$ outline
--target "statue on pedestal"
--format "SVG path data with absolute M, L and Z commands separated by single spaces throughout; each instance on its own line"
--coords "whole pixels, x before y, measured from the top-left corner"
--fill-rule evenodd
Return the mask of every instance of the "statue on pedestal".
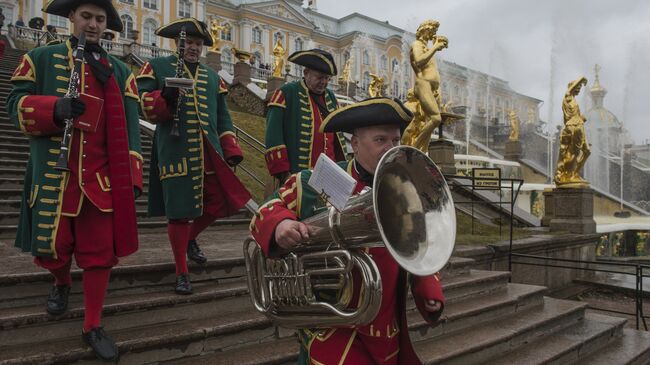
M 586 77 L 582 77 L 569 83 L 568 88 L 563 100 L 562 107 L 564 118 L 564 128 L 561 130 L 558 163 L 555 178 L 555 182 L 558 186 L 573 187 L 588 186 L 588 182 L 580 176 L 580 172 L 590 154 L 590 148 L 586 138 L 586 134 L 584 124 L 586 120 L 585 116 L 581 114 L 578 104 L 575 97 L 580 93 L 581 89 L 587 82 Z
M 351 63 L 352 57 L 349 57 L 346 62 L 343 70 L 339 78 L 339 82 L 342 83 L 343 83 L 349 82 Z
M 511 130 L 510 133 L 509 137 L 509 141 L 517 141 L 519 140 L 520 124 L 520 120 L 517 114 L 514 110 L 510 109 L 508 113 L 508 116 Z
M 368 93 L 370 97 L 378 97 L 383 96 L 384 81 L 385 81 L 383 77 L 379 77 L 379 76 L 373 73 L 370 73 L 369 75 L 371 79 L 370 83 L 368 86 Z
M 273 65 L 273 72 L 272 76 L 274 77 L 283 78 L 282 74 L 284 67 L 284 57 L 286 53 L 285 49 L 283 48 L 281 43 L 281 39 L 278 39 L 273 49 L 274 64 Z
M 219 32 L 225 28 L 224 26 L 220 25 L 218 20 L 213 18 L 211 22 L 210 33 L 213 43 L 213 44 L 209 49 L 208 51 L 211 52 L 219 53 L 220 51 L 220 39 Z
M 448 47 L 448 41 L 446 37 L 436 35 L 439 26 L 439 22 L 434 20 L 427 20 L 420 24 L 416 32 L 416 39 L 412 44 L 410 50 L 410 62 L 415 74 L 414 96 L 419 102 L 425 122 L 424 126 L 416 137 L 414 146 L 428 146 L 433 130 L 442 123 L 441 109 L 440 76 L 437 68 L 437 64 L 434 55 L 437 52 Z M 428 49 L 429 41 L 433 42 L 432 47 Z

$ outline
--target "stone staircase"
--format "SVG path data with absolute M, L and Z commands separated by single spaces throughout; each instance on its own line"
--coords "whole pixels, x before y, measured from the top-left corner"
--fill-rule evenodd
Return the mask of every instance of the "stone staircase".
M 295 362 L 298 346 L 290 331 L 276 328 L 270 321 L 253 309 L 248 297 L 241 251 L 241 237 L 247 233 L 241 230 L 210 232 L 201 243 L 211 257 L 222 257 L 191 268 L 195 295 L 180 296 L 173 294 L 174 270 L 171 262 L 143 262 L 144 257 L 172 254 L 152 235 L 144 234 L 143 247 L 133 258 L 136 262 L 114 268 L 104 313 L 104 325 L 116 340 L 122 354 L 120 364 L 289 364 Z M 625 319 L 585 313 L 586 304 L 544 297 L 545 287 L 509 283 L 509 272 L 472 270 L 473 259 L 453 257 L 443 272 L 444 289 L 448 300 L 443 318 L 439 325 L 431 328 L 421 319 L 412 302 L 408 305 L 409 331 L 418 352 L 426 364 L 575 364 L 650 364 L 650 333 L 624 329 Z M 90 350 L 82 344 L 79 334 L 83 319 L 82 295 L 79 291 L 80 273 L 76 271 L 69 312 L 57 317 L 48 315 L 44 310 L 44 299 L 51 283 L 50 275 L 43 273 L 0 274 L 0 364 L 91 364 L 97 362 Z M 29 258 L 10 247 L 0 247 L 0 256 L 30 264 Z
M 23 188 L 22 184 L 29 154 L 29 146 L 27 137 L 10 122 L 8 116 L 6 108 L 6 100 L 11 87 L 9 80 L 23 53 L 22 51 L 8 48 L 0 65 L 0 237 L 15 237 L 20 208 L 20 201 Z M 144 179 L 144 193 L 136 200 L 136 206 L 139 229 L 146 231 L 163 227 L 167 224 L 163 217 L 147 218 L 147 200 L 149 169 L 149 164 L 145 162 Z M 247 211 L 243 210 L 238 214 L 218 221 L 214 223 L 218 225 L 231 224 L 247 224 L 250 220 L 250 216 Z M 143 156 L 148 163 L 150 156 L 152 143 L 151 138 L 148 134 L 143 132 L 141 138 Z

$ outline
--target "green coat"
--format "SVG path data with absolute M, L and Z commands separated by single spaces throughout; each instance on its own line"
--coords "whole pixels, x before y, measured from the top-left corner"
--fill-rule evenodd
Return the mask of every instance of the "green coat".
M 143 66 L 137 80 L 141 101 L 142 112 L 146 119 L 157 125 L 154 137 L 149 183 L 149 214 L 153 216 L 165 215 L 170 219 L 191 219 L 203 215 L 203 203 L 202 199 L 204 171 L 206 155 L 202 141 L 204 139 L 220 158 L 220 162 L 242 156 L 236 141 L 233 124 L 229 114 L 225 98 L 227 91 L 226 85 L 214 70 L 202 64 L 197 67 L 194 90 L 183 97 L 180 103 L 179 120 L 180 137 L 170 136 L 173 114 L 160 94 L 166 77 L 176 77 L 176 55 L 152 59 Z M 222 187 L 227 191 L 226 197 L 234 207 L 242 200 L 247 201 L 250 195 L 228 167 L 219 170 L 219 176 Z M 186 74 L 191 75 L 190 71 L 186 68 Z
M 299 80 L 284 85 L 273 94 L 268 104 L 267 120 L 265 141 L 266 147 L 266 157 L 267 167 L 271 175 L 277 175 L 287 172 L 296 173 L 304 169 L 312 168 L 316 161 L 312 158 L 313 140 L 315 134 L 322 134 L 315 128 L 313 115 L 315 108 L 309 97 L 309 92 L 303 80 Z M 345 160 L 345 153 L 344 149 L 345 143 L 342 133 L 337 133 L 334 143 L 335 152 L 337 161 Z M 326 108 L 331 112 L 339 107 L 335 96 L 331 90 L 327 89 L 325 95 Z
M 10 80 L 14 86 L 7 99 L 7 110 L 11 121 L 29 137 L 30 153 L 25 178 L 16 242 L 16 246 L 37 256 L 56 257 L 55 240 L 61 214 L 62 199 L 67 181 L 66 174 L 53 169 L 58 157 L 63 131 L 54 123 L 53 112 L 55 100 L 67 92 L 70 74 L 73 64 L 71 44 L 67 41 L 59 44 L 36 48 L 25 54 Z M 142 162 L 139 132 L 138 97 L 134 76 L 126 65 L 112 55 L 105 55 L 112 69 L 116 86 L 109 78 L 105 90 L 112 106 L 105 105 L 105 109 L 119 110 L 118 114 L 106 115 L 109 164 L 117 156 L 119 162 L 131 158 L 132 167 L 111 165 L 112 172 L 132 175 L 134 187 L 141 189 L 141 168 Z M 130 202 L 124 202 L 129 217 L 127 222 L 117 218 L 114 223 L 118 238 L 124 232 L 130 247 L 127 254 L 137 248 L 137 233 L 135 223 L 135 207 L 132 194 Z M 116 239 L 116 250 L 124 254 Z M 121 103 L 123 107 L 116 107 L 114 103 Z

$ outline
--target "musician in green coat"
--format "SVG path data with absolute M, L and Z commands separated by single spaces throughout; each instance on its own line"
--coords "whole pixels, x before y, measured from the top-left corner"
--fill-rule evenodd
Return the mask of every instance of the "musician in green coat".
M 268 103 L 265 144 L 266 148 L 265 156 L 269 174 L 278 178 L 280 185 L 291 174 L 314 166 L 320 154 L 324 153 L 334 161 L 345 161 L 345 142 L 341 133 L 328 132 L 324 133 L 319 131 L 322 121 L 333 111 L 338 108 L 338 102 L 333 92 L 327 86 L 331 78 L 338 73 L 331 53 L 318 49 L 303 51 L 298 51 L 289 56 L 289 61 L 304 67 L 302 79 L 284 85 L 273 94 Z
M 101 327 L 101 315 L 111 270 L 119 258 L 137 251 L 138 241 L 134 196 L 142 191 L 142 157 L 140 151 L 138 108 L 139 99 L 135 79 L 129 68 L 99 45 L 100 36 L 106 28 L 121 32 L 123 25 L 110 0 L 51 0 L 42 9 L 47 13 L 66 17 L 74 24 L 72 37 L 63 43 L 34 49 L 23 56 L 11 79 L 13 88 L 7 99 L 7 111 L 12 122 L 29 138 L 30 155 L 26 171 L 16 245 L 35 256 L 34 262 L 51 273 L 55 280 L 46 304 L 47 313 L 56 316 L 65 316 L 72 282 L 70 273 L 72 257 L 83 271 L 84 318 L 82 338 L 102 360 L 116 361 L 119 355 L 117 346 Z M 65 121 L 74 119 L 69 142 L 63 145 Z M 82 34 L 85 41 L 85 51 L 73 58 L 73 50 L 82 48 Z M 75 64 L 79 64 L 78 72 L 71 72 Z
M 241 162 L 243 158 L 225 100 L 227 86 L 214 70 L 198 61 L 203 47 L 212 45 L 212 40 L 205 24 L 193 18 L 183 18 L 155 30 L 158 36 L 175 39 L 178 46 L 181 29 L 185 30 L 183 66 L 178 73 L 178 56 L 174 55 L 152 59 L 143 65 L 137 81 L 140 92 L 142 113 L 150 123 L 156 123 L 149 181 L 149 214 L 153 216 L 166 216 L 168 220 L 168 233 L 175 259 L 177 280 L 175 289 L 178 294 L 192 294 L 192 289 L 187 269 L 186 254 L 195 262 L 205 263 L 206 259 L 198 247 L 195 238 L 218 218 L 229 216 L 239 211 L 250 199 L 249 193 L 230 168 Z M 193 88 L 187 90 L 165 86 L 165 78 L 176 78 L 178 74 L 193 81 Z M 174 123 L 178 123 L 178 137 L 171 133 Z

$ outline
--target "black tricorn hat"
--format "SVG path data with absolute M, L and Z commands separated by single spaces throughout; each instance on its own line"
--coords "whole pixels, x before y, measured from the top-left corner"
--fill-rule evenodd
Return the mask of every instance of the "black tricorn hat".
M 162 26 L 155 31 L 156 35 L 166 38 L 174 39 L 180 36 L 179 35 L 182 27 L 185 27 L 186 34 L 190 36 L 199 37 L 204 40 L 204 46 L 212 46 L 213 42 L 212 38 L 206 24 L 205 23 L 194 18 L 189 17 L 176 20 L 166 25 Z
M 337 74 L 337 69 L 333 57 L 329 52 L 319 49 L 310 49 L 312 50 L 299 51 L 295 52 L 288 57 L 288 61 L 305 67 L 311 69 L 322 72 L 328 75 L 333 76 Z
M 345 132 L 352 133 L 355 129 L 373 126 L 386 125 L 394 125 L 399 126 L 402 132 L 413 119 L 413 113 L 403 105 L 398 99 L 394 99 L 383 97 L 377 97 L 364 100 L 360 102 L 338 109 L 330 114 L 323 122 L 320 127 L 320 132 Z
M 105 9 L 107 16 L 107 28 L 119 32 L 123 31 L 123 26 L 118 13 L 112 3 L 112 0 L 50 0 L 42 9 L 44 12 L 55 15 L 61 16 L 67 18 L 70 12 L 76 9 L 81 5 L 86 4 L 93 4 Z

